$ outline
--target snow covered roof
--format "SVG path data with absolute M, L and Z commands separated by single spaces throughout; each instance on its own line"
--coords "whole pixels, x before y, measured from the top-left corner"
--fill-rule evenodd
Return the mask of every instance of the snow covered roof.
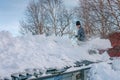
M 110 48 L 111 46 L 110 41 L 106 39 L 102 39 L 98 38 L 88 41 L 83 44 L 79 46 L 73 43 L 75 42 L 65 37 L 53 37 L 55 36 L 46 37 L 43 35 L 37 35 L 35 36 L 29 35 L 18 37 L 14 37 L 10 34 L 7 32 L 0 32 L 0 70 L 0 76 L 7 76 L 13 73 L 24 71 L 26 69 L 30 69 L 37 68 L 45 70 L 49 68 L 55 68 L 59 69 L 64 67 L 67 66 L 74 66 L 76 61 L 80 61 L 85 60 L 92 61 L 94 62 L 103 60 L 103 56 L 98 54 L 89 55 L 88 50 L 93 49 L 103 49 Z

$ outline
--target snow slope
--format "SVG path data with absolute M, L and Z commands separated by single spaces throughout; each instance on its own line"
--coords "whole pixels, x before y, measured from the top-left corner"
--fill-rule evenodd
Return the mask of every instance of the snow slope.
M 52 36 L 50 37 L 46 37 L 43 35 L 37 35 L 35 36 L 29 35 L 18 37 L 13 37 L 10 33 L 6 32 L 0 32 L 0 76 L 10 76 L 10 74 L 17 72 L 21 72 L 25 70 L 26 69 L 36 68 L 40 68 L 44 70 L 48 68 L 61 68 L 67 66 L 73 66 L 75 61 L 87 60 L 94 61 L 100 61 L 105 60 L 102 58 L 106 58 L 106 55 L 101 55 L 97 54 L 89 55 L 88 52 L 89 49 L 106 49 L 111 47 L 110 41 L 108 40 L 97 38 L 93 40 L 88 41 L 80 46 L 74 45 L 71 40 L 65 37 L 56 37 Z

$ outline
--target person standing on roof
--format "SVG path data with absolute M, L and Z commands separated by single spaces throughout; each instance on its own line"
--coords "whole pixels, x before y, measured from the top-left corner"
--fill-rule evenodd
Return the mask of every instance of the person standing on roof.
M 83 28 L 82 29 L 80 21 L 76 21 L 76 26 L 78 30 L 78 31 L 76 36 L 79 41 L 85 41 L 85 32 Z

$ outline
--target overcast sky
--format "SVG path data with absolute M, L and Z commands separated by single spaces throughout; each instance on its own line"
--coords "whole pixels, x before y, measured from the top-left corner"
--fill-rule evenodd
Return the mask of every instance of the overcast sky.
M 10 32 L 14 35 L 18 35 L 19 33 L 18 34 L 19 26 L 19 22 L 24 16 L 25 11 L 27 4 L 28 6 L 29 0 L 0 0 L 0 31 L 3 30 L 11 31 Z M 77 0 L 64 0 L 66 7 L 70 8 L 76 6 L 77 4 Z

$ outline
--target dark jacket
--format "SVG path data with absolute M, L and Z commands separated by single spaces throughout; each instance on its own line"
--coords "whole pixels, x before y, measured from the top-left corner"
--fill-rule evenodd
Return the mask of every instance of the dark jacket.
M 77 34 L 77 37 L 79 41 L 85 41 L 85 32 L 83 28 L 81 27 L 80 27 Z

